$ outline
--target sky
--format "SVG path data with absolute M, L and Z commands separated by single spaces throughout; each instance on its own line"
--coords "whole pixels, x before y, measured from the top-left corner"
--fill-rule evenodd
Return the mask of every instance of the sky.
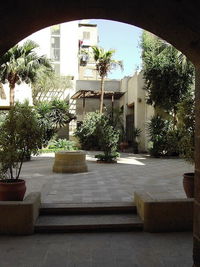
M 99 41 L 99 46 L 107 50 L 112 49 L 116 51 L 113 58 L 117 60 L 122 60 L 124 69 L 122 72 L 119 68 L 113 71 L 107 78 L 114 79 L 120 79 L 125 76 L 129 76 L 133 75 L 137 68 L 141 66 L 141 50 L 139 46 L 140 37 L 142 32 L 142 29 L 128 24 L 117 22 L 109 20 L 99 20 L 91 19 L 88 23 L 93 23 L 98 25 Z

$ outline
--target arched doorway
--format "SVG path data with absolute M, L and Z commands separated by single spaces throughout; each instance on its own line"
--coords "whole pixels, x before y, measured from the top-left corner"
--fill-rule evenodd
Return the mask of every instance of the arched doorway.
M 68 21 L 85 18 L 89 18 L 93 17 L 120 21 L 143 28 L 150 31 L 166 40 L 186 55 L 194 64 L 196 68 L 196 159 L 195 204 L 194 227 L 194 258 L 195 266 L 200 266 L 200 229 L 199 225 L 200 217 L 200 148 L 200 118 L 199 113 L 200 109 L 199 105 L 200 99 L 200 28 L 199 12 L 200 4 L 198 1 L 191 2 L 179 0 L 171 0 L 164 2 L 157 0 L 153 1 L 141 0 L 117 2 L 112 0 L 102 1 L 82 1 L 78 0 L 70 1 L 41 1 L 37 0 L 30 2 L 23 0 L 15 2 L 8 1 L 1 4 L 1 25 L 0 32 L 1 36 L 0 47 L 0 54 L 3 53 L 23 38 L 38 30 L 51 25 Z

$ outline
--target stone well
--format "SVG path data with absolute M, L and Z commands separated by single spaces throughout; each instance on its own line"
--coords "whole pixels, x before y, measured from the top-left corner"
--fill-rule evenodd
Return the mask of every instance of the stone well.
M 55 158 L 53 168 L 53 172 L 60 173 L 72 173 L 87 172 L 88 170 L 86 162 L 86 153 L 83 151 L 79 151 L 62 151 L 55 153 Z

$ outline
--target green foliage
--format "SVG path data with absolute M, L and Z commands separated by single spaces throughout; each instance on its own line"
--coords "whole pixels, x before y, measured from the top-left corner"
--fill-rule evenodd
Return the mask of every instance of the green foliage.
M 117 152 L 111 154 L 105 155 L 107 154 L 99 154 L 95 155 L 95 159 L 96 158 L 100 161 L 102 161 L 108 163 L 112 163 L 116 162 L 117 157 L 118 157 L 121 155 Z
M 1 167 L 0 171 L 1 175 L 1 178 L 5 178 L 18 179 L 20 174 L 23 162 L 27 154 L 37 154 L 39 150 L 42 146 L 42 140 L 43 130 L 39 125 L 35 111 L 27 103 L 21 104 L 17 103 L 16 105 L 11 108 L 2 124 L 0 126 L 0 161 Z
M 107 115 L 109 119 L 110 123 L 116 131 L 117 130 L 118 130 L 120 135 L 119 136 L 120 142 L 125 141 L 126 137 L 125 128 L 124 130 L 123 114 L 123 110 L 118 108 L 113 108 L 113 110 L 109 110 L 107 111 Z
M 116 130 L 112 127 L 114 126 L 109 125 L 109 120 L 105 117 L 102 116 L 102 121 L 101 119 L 100 125 L 98 125 L 97 129 L 99 137 L 99 141 L 102 148 L 104 152 L 105 156 L 112 155 L 114 155 L 116 152 L 118 148 L 119 135 L 119 131 Z
M 105 115 L 98 112 L 92 112 L 87 114 L 84 120 L 82 125 L 78 128 L 75 134 L 78 137 L 83 148 L 88 148 L 95 144 L 97 146 L 102 150 L 104 151 L 104 154 L 107 158 L 109 155 L 113 155 L 116 153 L 119 139 L 119 131 L 115 130 L 111 124 L 110 126 L 110 121 L 108 117 Z
M 145 84 L 144 88 L 148 94 L 147 99 L 147 103 L 163 109 L 168 112 L 176 112 L 176 106 L 184 97 L 190 88 L 193 82 L 194 74 L 194 67 L 187 59 L 183 54 L 167 43 L 159 38 L 148 32 L 143 32 L 142 40 L 141 41 L 143 65 Z
M 151 144 L 150 150 L 150 154 L 153 156 L 158 157 L 162 155 L 163 155 L 163 151 L 165 151 L 166 139 L 165 139 L 168 127 L 168 124 L 164 119 L 157 115 L 156 115 L 152 117 L 150 121 L 147 125 L 147 127 L 149 135 L 149 140 Z
M 114 60 L 113 57 L 115 50 L 110 50 L 106 51 L 103 49 L 96 46 L 92 47 L 94 59 L 96 63 L 96 69 L 98 73 L 101 78 L 101 85 L 100 92 L 101 90 L 100 101 L 100 106 L 99 110 L 101 114 L 103 111 L 104 90 L 104 82 L 105 78 L 111 70 L 116 68 L 117 66 L 123 67 L 122 61 Z
M 94 46 L 93 48 L 92 46 L 94 59 L 96 63 L 96 68 L 101 78 L 102 77 L 106 77 L 111 70 L 114 69 L 119 66 L 119 67 L 123 68 L 123 64 L 122 61 L 116 60 L 113 59 L 113 55 L 115 54 L 115 50 L 109 50 L 107 51 L 102 48 Z
M 67 125 L 71 120 L 75 119 L 75 116 L 69 112 L 69 105 L 63 100 L 53 99 L 55 100 L 53 100 L 49 102 L 44 102 L 38 103 L 35 107 L 36 110 L 38 115 L 38 119 L 40 123 L 44 130 L 43 141 L 43 143 L 45 146 L 57 131 L 58 129 Z
M 66 126 L 70 121 L 76 118 L 75 115 L 69 112 L 69 106 L 67 102 L 63 100 L 55 99 L 51 101 L 50 102 L 50 110 L 49 115 L 51 120 L 53 124 L 56 129 Z
M 179 127 L 181 133 L 181 137 L 179 145 L 179 148 L 181 156 L 187 161 L 193 164 L 194 164 L 194 150 L 195 146 L 194 142 L 195 138 L 195 105 L 194 96 L 192 95 L 188 95 L 182 102 L 178 104 L 178 109 L 177 113 L 178 121 L 178 129 Z
M 179 144 L 181 137 L 181 135 L 179 129 L 173 129 L 173 125 L 170 121 L 165 119 L 158 115 L 156 115 L 152 117 L 150 121 L 147 125 L 147 127 L 149 135 L 149 139 L 151 146 L 149 150 L 151 155 L 156 157 L 165 156 L 178 156 L 180 152 L 179 151 Z
M 87 113 L 82 123 L 77 129 L 75 132 L 75 136 L 78 137 L 79 140 L 83 149 L 87 150 L 92 149 L 100 149 L 99 136 L 97 133 L 97 128 L 100 123 L 102 115 L 98 112 L 89 112 L 91 113 Z
M 70 140 L 64 139 L 55 139 L 51 141 L 50 140 L 48 147 L 50 149 L 55 149 L 58 150 L 56 149 L 70 150 L 68 151 L 78 150 L 77 145 L 76 147 L 76 142 Z

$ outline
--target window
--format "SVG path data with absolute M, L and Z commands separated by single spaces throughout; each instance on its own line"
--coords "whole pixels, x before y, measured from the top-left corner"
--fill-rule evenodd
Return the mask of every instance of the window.
M 60 59 L 60 37 L 51 36 L 51 59 L 55 61 L 59 61 Z
M 90 40 L 90 32 L 88 32 L 84 31 L 83 34 L 83 40 Z

